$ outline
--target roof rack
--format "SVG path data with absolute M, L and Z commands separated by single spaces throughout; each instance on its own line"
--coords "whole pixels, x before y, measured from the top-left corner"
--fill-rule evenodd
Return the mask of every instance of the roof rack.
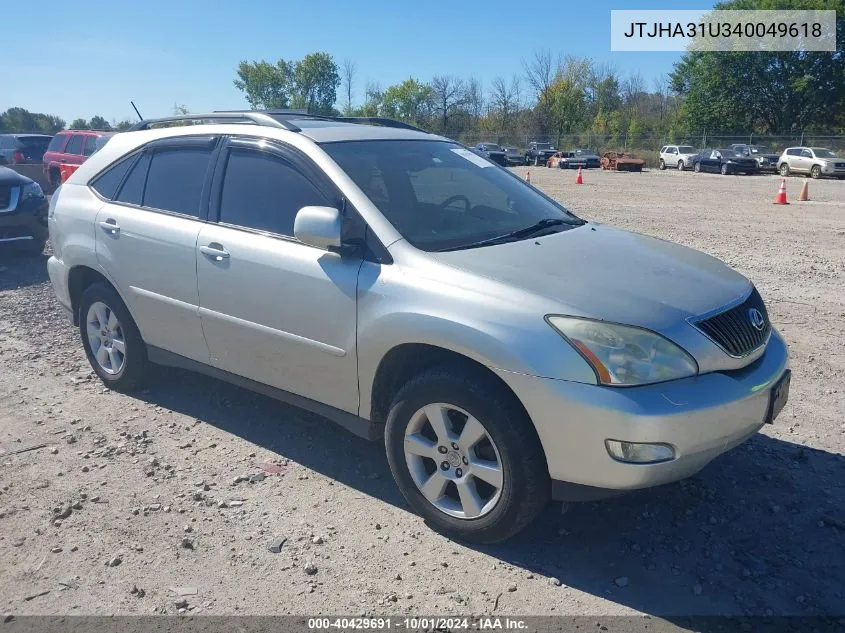
M 309 114 L 306 110 L 288 109 L 269 109 L 267 110 L 248 110 L 216 111 L 205 114 L 193 114 L 175 115 L 163 118 L 142 120 L 131 127 L 128 131 L 146 130 L 155 125 L 182 121 L 221 122 L 245 123 L 280 128 L 295 132 L 300 132 L 301 128 L 292 123 L 292 119 L 306 119 L 338 122 L 343 123 L 370 125 L 403 129 L 421 132 L 427 131 L 411 124 L 383 117 L 360 117 L 328 116 Z
M 263 112 L 255 111 L 238 111 L 236 112 L 216 112 L 204 114 L 194 114 L 176 115 L 155 119 L 145 119 L 132 126 L 128 131 L 148 130 L 152 125 L 184 121 L 219 122 L 231 122 L 252 124 L 280 128 L 299 133 L 300 128 L 283 119 L 277 119 Z

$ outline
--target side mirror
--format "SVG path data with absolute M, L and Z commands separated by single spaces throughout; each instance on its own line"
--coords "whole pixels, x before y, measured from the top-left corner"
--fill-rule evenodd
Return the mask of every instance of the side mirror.
M 294 234 L 297 239 L 305 244 L 327 251 L 337 251 L 341 246 L 341 235 L 342 219 L 339 210 L 333 207 L 307 206 L 299 209 L 294 222 Z

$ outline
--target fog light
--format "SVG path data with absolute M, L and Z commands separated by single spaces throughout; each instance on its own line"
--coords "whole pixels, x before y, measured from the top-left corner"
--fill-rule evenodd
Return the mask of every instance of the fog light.
M 637 443 L 607 439 L 605 443 L 608 452 L 615 460 L 628 463 L 639 463 L 643 464 L 664 462 L 674 459 L 675 453 L 674 449 L 671 445 L 659 443 Z

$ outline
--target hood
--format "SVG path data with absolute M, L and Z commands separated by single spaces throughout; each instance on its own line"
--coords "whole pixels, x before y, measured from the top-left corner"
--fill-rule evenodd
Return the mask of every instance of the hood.
M 588 224 L 581 227 L 538 238 L 479 248 L 431 254 L 441 263 L 523 290 L 550 301 L 549 312 L 600 319 L 658 330 L 670 328 L 682 320 L 720 308 L 748 292 L 751 282 L 719 260 L 701 252 L 670 242 L 602 225 Z
M 0 186 L 18 186 L 34 182 L 29 178 L 22 175 L 9 168 L 4 167 L 0 167 Z

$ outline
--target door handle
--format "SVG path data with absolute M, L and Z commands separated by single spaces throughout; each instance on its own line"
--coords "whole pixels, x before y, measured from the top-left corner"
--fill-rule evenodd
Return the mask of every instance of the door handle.
M 209 258 L 215 261 L 222 261 L 228 259 L 230 256 L 229 252 L 224 249 L 219 243 L 214 242 L 200 247 L 200 251 Z
M 108 219 L 108 220 L 100 222 L 99 226 L 107 232 L 113 235 L 117 235 L 120 231 L 120 227 L 119 226 L 114 219 Z

